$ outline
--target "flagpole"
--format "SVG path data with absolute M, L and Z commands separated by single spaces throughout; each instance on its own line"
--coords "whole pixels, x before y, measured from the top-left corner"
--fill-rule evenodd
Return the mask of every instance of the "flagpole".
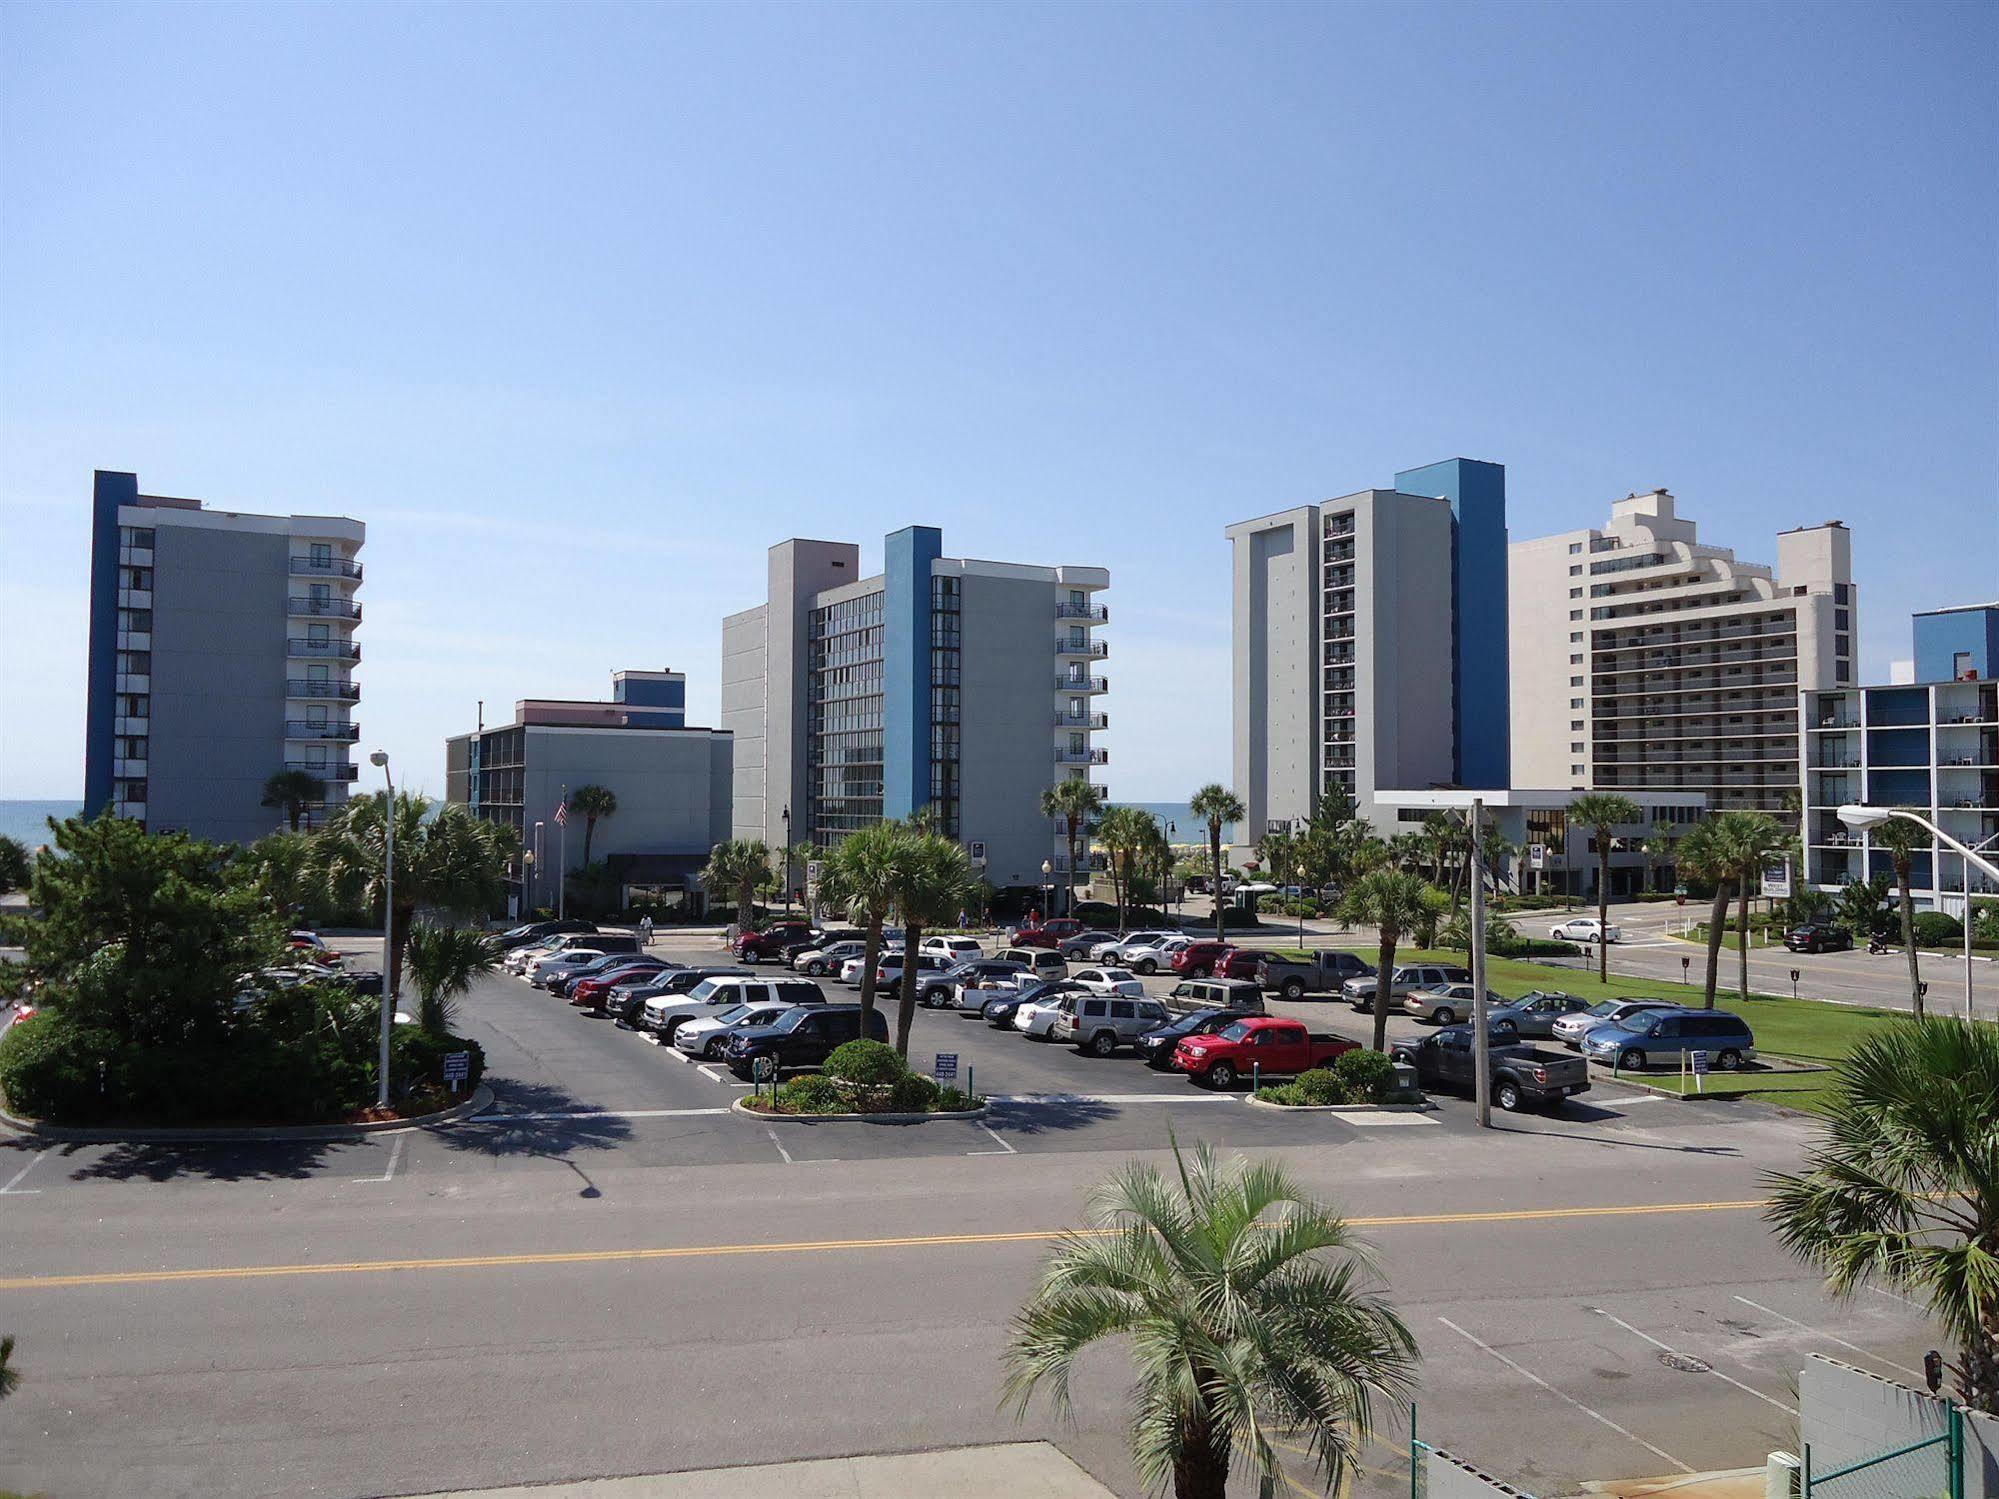
M 566 824 L 567 820 L 566 807 L 567 792 L 566 783 L 561 786 L 557 820 L 561 832 L 559 836 L 558 889 L 558 919 L 566 918 Z

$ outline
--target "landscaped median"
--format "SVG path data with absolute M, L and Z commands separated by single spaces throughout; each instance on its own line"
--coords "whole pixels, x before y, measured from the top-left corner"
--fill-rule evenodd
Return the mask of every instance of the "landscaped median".
M 1359 1048 L 1339 1055 L 1330 1068 L 1314 1068 L 1291 1081 L 1258 1088 L 1251 1097 L 1253 1103 L 1269 1107 L 1315 1110 L 1351 1109 L 1360 1107 L 1418 1109 L 1426 1106 L 1419 1091 L 1410 1096 L 1397 1087 L 1395 1063 L 1381 1053 Z
M 767 1119 L 914 1123 L 937 1119 L 970 1119 L 985 1113 L 985 1101 L 912 1070 L 894 1048 L 875 1040 L 857 1039 L 835 1049 L 820 1072 L 798 1076 L 735 1102 L 736 1111 Z

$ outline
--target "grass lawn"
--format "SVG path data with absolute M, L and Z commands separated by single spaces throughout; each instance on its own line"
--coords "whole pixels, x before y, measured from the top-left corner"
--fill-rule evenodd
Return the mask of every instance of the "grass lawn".
M 1717 1008 L 1739 1015 L 1751 1026 L 1758 1051 L 1813 1062 L 1838 1062 L 1863 1039 L 1898 1017 L 1895 1012 L 1771 996 L 1754 996 L 1744 1004 L 1727 987 L 1717 993 Z M 1614 974 L 1607 984 L 1598 980 L 1593 970 L 1564 969 L 1524 960 L 1493 957 L 1486 961 L 1490 988 L 1511 997 L 1537 989 L 1567 993 L 1594 1001 L 1607 998 L 1658 998 L 1698 1008 L 1703 1002 L 1702 987 Z M 1706 1092 L 1765 1098 L 1794 1107 L 1815 1109 L 1836 1076 L 1832 1073 L 1708 1074 Z M 1398 950 L 1397 962 L 1467 962 L 1463 952 L 1404 949 Z M 1643 1075 L 1648 1083 L 1678 1092 L 1678 1072 L 1656 1069 Z M 1358 945 L 1352 949 L 1372 962 L 1376 953 Z

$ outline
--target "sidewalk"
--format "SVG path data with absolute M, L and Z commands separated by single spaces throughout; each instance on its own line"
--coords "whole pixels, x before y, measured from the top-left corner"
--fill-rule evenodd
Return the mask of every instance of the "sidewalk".
M 1092 1478 L 1056 1448 L 1040 1441 L 924 1452 L 821 1460 L 435 1494 L 426 1499 L 764 1499 L 779 1493 L 787 1499 L 905 1499 L 911 1495 L 950 1494 L 955 1499 L 1114 1499 L 1113 1492 Z

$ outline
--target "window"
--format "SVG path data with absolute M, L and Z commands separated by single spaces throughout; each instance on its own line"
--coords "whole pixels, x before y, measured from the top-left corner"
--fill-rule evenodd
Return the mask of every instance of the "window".
M 1570 701 L 1570 708 L 1574 710 L 1583 708 L 1585 704 L 1583 698 L 1572 698 Z
M 1850 628 L 1850 611 L 1841 607 L 1834 610 L 1834 626 L 1836 630 L 1844 631 Z
M 1570 610 L 1569 617 L 1571 621 L 1580 620 L 1583 616 L 1581 610 Z
M 322 542 L 315 542 L 310 544 L 310 559 L 317 566 L 325 566 L 330 564 L 332 557 L 330 544 Z
M 1570 721 L 1570 726 L 1571 732 L 1581 732 L 1585 726 L 1585 721 L 1579 719 Z
M 1580 754 L 1585 751 L 1585 742 L 1571 742 L 1571 754 Z
M 1570 543 L 1568 547 L 1568 554 L 1573 555 L 1581 553 L 1583 549 L 1582 543 Z
M 1568 570 L 1569 576 L 1580 576 L 1582 572 L 1582 565 L 1571 565 Z
M 1573 688 L 1577 688 L 1583 686 L 1583 678 L 1579 675 L 1575 676 L 1571 676 L 1569 680 L 1569 685 Z
M 1583 595 L 1583 590 L 1579 587 L 1569 589 L 1568 596 L 1572 599 L 1580 599 Z
M 1583 638 L 1582 632 L 1570 632 L 1569 639 L 1571 643 L 1580 643 Z
M 1136 1008 L 1130 1000 L 1112 1001 L 1110 1007 L 1110 1016 L 1114 1019 L 1131 1019 L 1136 1017 Z
M 1583 655 L 1578 653 L 1572 653 L 1569 658 L 1570 665 L 1581 665 L 1583 662 Z
M 1586 774 L 1586 767 L 1580 764 L 1572 764 L 1571 769 L 1572 776 L 1580 777 Z

